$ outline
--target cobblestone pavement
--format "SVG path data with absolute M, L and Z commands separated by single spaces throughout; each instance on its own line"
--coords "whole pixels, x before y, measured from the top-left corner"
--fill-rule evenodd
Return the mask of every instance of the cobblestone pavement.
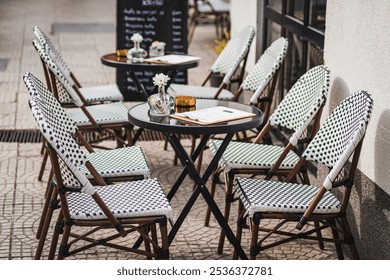
M 43 30 L 50 31 L 52 24 L 73 22 L 115 24 L 115 0 L 85 0 L 76 2 L 69 0 L 0 0 L 0 60 L 2 64 L 0 68 L 0 134 L 5 130 L 29 130 L 37 128 L 27 106 L 28 95 L 21 78 L 27 70 L 43 80 L 43 75 L 40 62 L 31 43 L 33 36 L 32 29 L 34 25 L 40 26 Z M 0 259 L 32 259 L 37 245 L 35 234 L 41 211 L 48 170 L 46 170 L 43 182 L 38 182 L 37 176 L 42 160 L 40 152 L 41 143 L 0 142 Z M 104 32 L 98 33 L 60 32 L 49 35 L 84 86 L 96 85 L 115 82 L 115 70 L 101 65 L 100 56 L 115 49 L 115 32 Z M 199 198 L 175 238 L 170 248 L 170 258 L 175 259 L 232 259 L 232 247 L 227 243 L 223 254 L 216 254 L 219 231 L 217 223 L 212 219 L 209 227 L 204 227 L 203 222 L 206 208 L 203 199 Z M 139 145 L 143 148 L 151 167 L 153 176 L 160 179 L 166 192 L 182 169 L 173 164 L 173 151 L 169 148 L 164 151 L 164 141 L 140 141 Z M 320 250 L 315 242 L 301 241 L 274 248 L 260 254 L 258 259 L 336 259 L 333 245 L 326 245 L 325 250 Z M 189 71 L 189 83 L 199 83 L 217 54 L 210 50 L 215 35 L 212 27 L 202 26 L 197 29 L 189 51 L 193 54 L 203 57 L 199 67 Z M 72 257 L 79 259 L 137 259 L 142 257 L 129 253 L 122 253 L 112 249 L 95 248 Z M 182 187 L 172 201 L 175 217 L 192 191 L 192 184 L 187 178 Z M 216 198 L 217 204 L 223 207 L 223 189 L 218 187 Z M 245 230 L 242 246 L 248 253 L 248 234 Z M 205 151 L 204 164 L 210 159 L 209 151 Z M 229 222 L 234 230 L 234 214 Z M 185 147 L 189 147 L 189 140 L 184 140 Z M 43 258 L 48 255 L 45 247 Z

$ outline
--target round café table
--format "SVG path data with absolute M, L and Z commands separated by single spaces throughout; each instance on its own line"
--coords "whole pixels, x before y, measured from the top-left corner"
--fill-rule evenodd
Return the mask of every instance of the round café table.
M 218 106 L 223 106 L 240 110 L 254 114 L 254 116 L 238 120 L 209 125 L 197 125 L 175 119 L 168 116 L 164 117 L 158 117 L 150 116 L 149 111 L 149 107 L 147 103 L 142 103 L 131 108 L 128 113 L 129 120 L 132 124 L 144 129 L 162 132 L 168 140 L 183 165 L 183 170 L 168 193 L 167 198 L 171 200 L 187 175 L 189 174 L 196 185 L 189 199 L 173 225 L 168 237 L 170 244 L 199 196 L 201 194 L 210 208 L 217 221 L 224 231 L 226 236 L 237 252 L 241 259 L 247 259 L 247 257 L 213 198 L 206 187 L 206 183 L 217 165 L 222 155 L 235 133 L 259 127 L 263 121 L 263 117 L 262 112 L 252 106 L 242 104 L 232 101 L 208 100 L 197 99 L 196 104 L 196 109 L 203 109 Z M 195 161 L 202 152 L 211 136 L 218 134 L 223 134 L 224 138 L 222 144 L 209 163 L 203 174 L 200 174 L 194 164 Z M 202 135 L 201 140 L 191 156 L 189 155 L 182 145 L 178 137 L 179 134 Z
M 171 78 L 169 82 L 172 82 L 179 70 L 180 71 L 184 71 L 198 66 L 199 62 L 198 60 L 172 64 L 164 63 L 153 63 L 149 62 L 135 63 L 128 61 L 127 57 L 119 56 L 115 53 L 110 53 L 102 56 L 101 59 L 102 64 L 111 67 L 128 71 L 128 72 L 136 87 L 145 97 L 145 102 L 152 93 L 147 91 L 145 86 L 139 80 L 135 72 L 140 71 L 150 71 L 154 73 L 160 72 L 166 74 Z

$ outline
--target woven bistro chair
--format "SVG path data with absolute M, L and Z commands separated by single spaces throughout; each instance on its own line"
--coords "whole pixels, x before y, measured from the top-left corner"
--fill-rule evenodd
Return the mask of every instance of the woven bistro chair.
M 248 26 L 242 29 L 234 36 L 231 39 L 212 65 L 208 74 L 201 86 L 179 84 L 171 83 L 166 92 L 173 96 L 193 96 L 197 98 L 210 99 L 220 99 L 229 100 L 233 99 L 234 94 L 228 90 L 232 82 L 241 83 L 243 79 L 248 52 L 255 35 L 255 28 Z M 223 80 L 219 86 L 219 87 L 206 86 L 212 75 L 223 75 Z M 237 71 L 240 72 L 237 77 L 233 77 Z M 238 69 L 241 63 L 243 64 L 240 71 Z
M 55 47 L 49 37 L 44 33 L 40 27 L 34 25 L 33 32 L 37 39 L 46 50 L 67 81 L 73 89 L 81 95 L 82 95 L 85 100 L 88 104 L 105 102 L 110 101 L 123 101 L 124 99 L 117 85 L 115 84 L 109 84 L 90 87 L 83 87 L 61 55 L 59 51 Z M 60 103 L 66 103 L 71 104 L 73 100 L 69 99 L 69 95 L 64 93 L 59 96 Z M 42 60 L 45 73 L 47 69 L 45 64 Z M 49 75 L 46 72 L 45 75 Z
M 232 38 L 212 65 L 208 74 L 201 86 L 177 84 L 172 82 L 166 91 L 173 96 L 192 96 L 196 98 L 209 99 L 217 99 L 232 100 L 235 98 L 235 94 L 229 90 L 231 83 L 236 81 L 240 86 L 244 76 L 246 62 L 251 44 L 255 35 L 255 29 L 249 25 L 243 28 Z M 212 75 L 216 75 L 220 74 L 224 76 L 223 80 L 218 88 L 216 87 L 207 86 L 207 83 L 210 79 Z M 191 154 L 195 147 L 196 137 L 192 136 L 191 151 Z M 242 62 L 243 65 L 240 72 L 237 77 L 233 78 L 233 77 Z M 202 161 L 202 154 L 198 160 L 198 169 L 199 171 Z M 174 165 L 178 164 L 176 155 L 174 159 Z M 165 143 L 164 149 L 167 149 L 167 140 Z
M 241 240 L 241 234 L 245 219 L 249 217 L 251 233 L 250 252 L 250 258 L 255 259 L 257 254 L 266 249 L 298 239 L 318 239 L 313 234 L 328 228 L 333 236 L 327 237 L 321 236 L 321 242 L 331 242 L 335 243 L 338 258 L 343 260 L 342 244 L 348 245 L 353 259 L 359 258 L 353 237 L 347 219 L 347 209 L 352 188 L 354 184 L 354 178 L 366 129 L 371 116 L 373 104 L 371 96 L 366 91 L 357 91 L 349 96 L 336 107 L 324 123 L 288 176 L 287 182 L 273 181 L 248 178 L 236 178 L 235 187 L 240 199 L 239 216 L 237 232 L 237 238 Z M 330 171 L 320 187 L 312 185 L 292 183 L 292 179 L 306 161 L 312 161 L 328 167 Z M 276 220 L 276 225 L 271 228 L 264 229 L 259 227 L 261 220 Z M 297 222 L 296 230 L 286 232 L 283 226 L 290 222 Z M 277 240 L 265 242 L 270 236 L 280 236 Z M 262 238 L 258 239 L 259 230 L 266 232 Z M 340 191 L 337 196 L 331 191 L 336 188 Z M 347 162 L 352 155 L 352 162 Z M 314 226 L 310 223 L 314 222 Z
M 42 113 L 46 115 L 47 123 L 59 133 L 68 133 L 83 145 L 86 158 L 94 166 L 96 170 L 106 183 L 129 180 L 150 178 L 150 170 L 147 162 L 142 150 L 139 146 L 133 146 L 114 149 L 109 150 L 95 151 L 74 124 L 74 122 L 68 115 L 61 105 L 47 89 L 43 83 L 29 72 L 24 75 L 24 80 L 30 94 L 30 98 L 35 99 L 35 105 Z M 53 179 L 49 177 L 49 182 L 47 190 L 45 194 L 45 203 L 43 209 L 36 236 L 39 241 L 35 258 L 39 259 L 42 251 L 53 212 L 58 206 L 59 200 L 52 197 L 52 193 L 54 185 Z M 88 169 L 82 166 L 82 171 L 87 178 L 93 181 L 94 177 Z
M 133 125 L 129 123 L 127 115 L 128 109 L 121 101 L 101 104 L 88 105 L 83 97 L 77 93 L 58 68 L 56 63 L 52 60 L 46 50 L 37 40 L 33 40 L 33 44 L 47 70 L 46 82 L 48 88 L 65 108 L 67 113 L 75 123 L 76 126 L 83 132 L 92 134 L 94 140 L 90 141 L 95 147 L 108 148 L 97 144 L 96 143 L 106 139 L 114 138 L 117 143 L 117 147 L 121 147 L 132 144 L 132 137 Z M 41 151 L 44 155 L 38 180 L 42 179 L 48 155 L 43 148 Z M 60 96 L 68 96 L 67 101 L 72 101 L 72 105 L 68 106 L 60 102 L 65 100 Z
M 309 143 L 318 129 L 322 110 L 325 103 L 329 88 L 330 78 L 330 70 L 326 67 L 321 65 L 313 68 L 308 71 L 295 83 L 275 110 L 257 137 L 252 143 L 237 141 L 232 141 L 228 146 L 220 160 L 219 166 L 215 172 L 215 176 L 224 173 L 225 181 L 225 218 L 229 220 L 231 204 L 238 199 L 233 190 L 234 177 L 238 174 L 262 175 L 269 179 L 275 174 L 279 176 L 287 175 L 298 161 L 299 157 L 293 148 L 300 144 Z M 287 145 L 281 146 L 270 144 L 266 144 L 261 142 L 270 131 L 271 127 L 289 129 L 291 132 L 291 136 Z M 209 143 L 210 149 L 212 153 L 216 153 L 221 144 L 221 140 L 215 139 L 211 139 Z M 301 168 L 300 178 L 304 183 L 309 183 L 306 168 Z M 225 235 L 221 230 L 218 252 L 222 253 Z M 211 194 L 214 195 L 216 186 L 215 181 L 211 185 Z M 206 216 L 206 225 L 208 225 L 210 215 L 207 209 Z
M 56 120 L 51 111 L 46 107 L 45 101 L 41 94 L 32 94 L 29 101 L 30 108 L 46 141 L 50 155 L 55 178 L 55 189 L 52 194 L 52 198 L 59 196 L 61 209 L 53 236 L 52 243 L 49 254 L 49 258 L 54 258 L 60 232 L 63 232 L 57 259 L 61 259 L 98 245 L 102 245 L 144 255 L 148 258 L 165 259 L 169 257 L 167 230 L 167 219 L 172 215 L 172 209 L 157 179 L 146 179 L 108 185 L 100 174 L 99 167 L 95 168 L 92 163 L 69 132 L 62 128 L 62 121 Z M 145 250 L 125 246 L 111 242 L 119 237 L 124 237 L 130 233 L 140 235 L 145 243 Z M 37 93 L 42 91 L 43 84 L 38 81 L 30 74 L 25 74 L 24 80 L 29 91 Z M 105 232 L 110 235 L 95 241 L 96 230 L 107 230 L 108 227 L 114 229 L 118 232 L 111 233 Z M 71 247 L 79 241 L 85 241 L 91 244 L 81 245 L 72 251 Z M 161 247 L 158 243 L 156 228 L 157 223 L 160 227 Z M 92 185 L 86 173 L 91 174 L 99 186 Z M 80 229 L 73 231 L 78 226 Z M 88 226 L 91 230 L 86 230 Z M 81 228 L 85 229 L 81 232 Z
M 249 101 L 249 105 L 255 106 L 261 110 L 263 114 L 264 124 L 268 119 L 271 111 L 271 107 L 278 77 L 278 75 L 286 54 L 288 46 L 288 38 L 280 37 L 269 46 L 260 57 L 254 66 L 245 78 L 240 86 L 235 93 L 233 100 L 237 102 L 243 91 L 249 91 L 253 93 Z M 247 139 L 246 134 L 243 138 Z
M 248 91 L 253 92 L 249 102 L 249 105 L 258 107 L 263 113 L 264 124 L 268 120 L 270 113 L 279 71 L 284 60 L 288 46 L 288 39 L 281 37 L 274 41 L 263 53 L 237 90 L 234 94 L 233 101 L 238 101 L 239 96 L 241 95 L 243 91 Z M 249 141 L 250 138 L 245 131 L 242 136 L 238 134 L 237 137 L 240 141 Z M 210 211 L 208 208 L 206 221 L 206 225 L 208 225 Z M 203 155 L 201 154 L 198 163 L 198 171 L 201 167 L 201 160 Z M 191 153 L 195 146 L 195 142 L 193 138 L 191 149 Z M 258 133 L 263 126 L 262 125 L 253 132 Z

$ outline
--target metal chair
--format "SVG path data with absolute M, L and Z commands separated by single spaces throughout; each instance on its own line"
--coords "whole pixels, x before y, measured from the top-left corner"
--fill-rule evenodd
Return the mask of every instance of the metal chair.
M 298 239 L 320 240 L 322 242 L 333 242 L 336 247 L 338 258 L 343 260 L 342 244 L 347 244 L 350 248 L 353 260 L 359 258 L 355 243 L 347 219 L 347 209 L 351 192 L 354 182 L 354 178 L 366 129 L 371 116 L 373 103 L 371 96 L 366 91 L 357 91 L 349 96 L 336 107 L 321 127 L 288 176 L 286 182 L 264 180 L 249 178 L 237 178 L 235 182 L 235 188 L 240 198 L 239 215 L 237 226 L 237 238 L 241 241 L 242 228 L 245 223 L 246 218 L 249 218 L 251 232 L 250 253 L 250 258 L 255 259 L 257 254 L 266 249 Z M 312 161 L 325 166 L 330 170 L 321 187 L 305 184 L 299 184 L 291 182 L 304 165 L 306 161 Z M 271 228 L 260 228 L 259 225 L 262 220 L 275 220 L 276 225 Z M 330 229 L 333 237 L 314 236 L 325 229 Z M 290 222 L 297 222 L 296 231 L 286 230 L 285 225 Z M 275 240 L 268 240 L 268 238 L 275 235 L 281 237 Z M 335 195 L 332 190 L 338 188 L 339 196 Z M 266 233 L 259 239 L 259 231 Z M 351 164 L 347 160 L 352 156 Z
M 212 99 L 219 99 L 230 100 L 234 98 L 234 94 L 227 89 L 233 81 L 241 84 L 244 75 L 247 56 L 252 42 L 255 35 L 255 28 L 248 26 L 242 29 L 234 36 L 230 40 L 222 52 L 217 58 L 211 67 L 207 76 L 201 86 L 187 85 L 173 83 L 167 88 L 167 93 L 173 96 L 193 96 L 197 98 Z M 212 76 L 217 74 L 222 75 L 224 79 L 218 87 L 212 87 L 206 85 Z M 242 62 L 243 64 L 236 78 L 234 76 Z
M 85 151 L 80 151 L 95 168 L 104 181 L 108 183 L 123 181 L 150 178 L 150 171 L 148 164 L 141 148 L 137 146 L 126 147 L 109 150 L 95 151 L 79 130 L 61 105 L 47 89 L 43 83 L 29 72 L 24 75 L 24 80 L 28 88 L 30 94 L 30 98 L 35 100 L 35 105 L 43 114 L 47 115 L 47 123 L 60 134 L 70 133 L 79 143 L 83 145 Z M 45 195 L 45 202 L 36 235 L 39 242 L 35 256 L 36 260 L 40 258 L 46 236 L 53 212 L 58 206 L 59 200 L 52 197 L 52 193 L 55 182 L 54 178 L 49 178 L 49 183 Z M 93 181 L 94 177 L 91 173 L 85 166 L 81 166 L 81 170 L 88 179 Z
M 253 143 L 233 141 L 229 144 L 220 161 L 218 169 L 215 171 L 215 175 L 224 174 L 225 180 L 225 218 L 229 220 L 231 204 L 238 199 L 233 190 L 234 177 L 238 174 L 262 175 L 269 179 L 274 175 L 283 176 L 287 175 L 298 161 L 299 157 L 293 149 L 300 143 L 309 143 L 314 136 L 318 129 L 322 110 L 325 103 L 329 88 L 330 78 L 330 72 L 328 68 L 322 65 L 311 69 L 302 76 L 300 78 L 289 91 L 270 117 L 261 131 L 257 136 Z M 272 127 L 289 129 L 292 134 L 287 145 L 283 146 L 260 143 L 264 139 Z M 221 140 L 215 139 L 211 139 L 209 145 L 212 154 L 216 152 L 221 144 Z M 301 181 L 309 183 L 306 168 L 300 169 Z M 221 232 L 218 249 L 218 253 L 222 253 L 225 234 Z M 214 196 L 216 185 L 214 180 L 211 185 L 211 194 Z M 206 212 L 206 226 L 210 215 Z
M 50 57 L 55 63 L 67 81 L 85 100 L 89 104 L 100 103 L 110 101 L 123 101 L 124 98 L 116 84 L 109 84 L 90 87 L 83 87 L 78 80 L 65 61 L 48 36 L 38 26 L 34 26 L 33 32 L 37 39 L 46 50 Z M 60 102 L 63 103 L 72 103 L 68 95 L 61 95 Z M 46 72 L 46 68 L 43 62 L 44 71 Z M 49 73 L 45 73 L 46 76 Z
M 24 80 L 28 89 L 32 93 L 29 102 L 30 108 L 47 143 L 55 178 L 55 188 L 50 198 L 55 199 L 59 196 L 61 210 L 59 214 L 49 254 L 50 259 L 54 258 L 60 232 L 62 232 L 62 238 L 57 258 L 62 259 L 95 246 L 102 245 L 143 255 L 148 258 L 165 259 L 169 258 L 169 246 L 167 234 L 167 219 L 172 215 L 172 210 L 157 179 L 148 179 L 108 185 L 99 172 L 84 153 L 69 131 L 62 128 L 62 121 L 55 120 L 58 116 L 53 116 L 52 111 L 42 106 L 47 105 L 42 95 L 38 94 L 42 91 L 43 84 L 38 81 L 30 74 L 25 74 Z M 117 238 L 126 236 L 129 234 L 135 234 L 142 237 L 145 244 L 145 251 L 135 247 L 128 247 L 112 242 Z M 96 239 L 96 231 L 111 228 L 117 231 L 103 238 Z M 91 174 L 99 186 L 92 185 L 85 173 Z M 157 224 L 160 228 L 161 247 L 158 241 L 156 229 Z M 73 245 L 80 241 L 88 242 L 72 250 Z M 81 232 L 72 230 L 77 227 L 90 229 Z

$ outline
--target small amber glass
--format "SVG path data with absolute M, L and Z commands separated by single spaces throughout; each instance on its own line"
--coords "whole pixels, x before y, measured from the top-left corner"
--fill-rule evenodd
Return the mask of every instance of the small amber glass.
M 179 107 L 194 107 L 196 104 L 196 98 L 191 96 L 179 96 L 175 97 L 175 105 Z

